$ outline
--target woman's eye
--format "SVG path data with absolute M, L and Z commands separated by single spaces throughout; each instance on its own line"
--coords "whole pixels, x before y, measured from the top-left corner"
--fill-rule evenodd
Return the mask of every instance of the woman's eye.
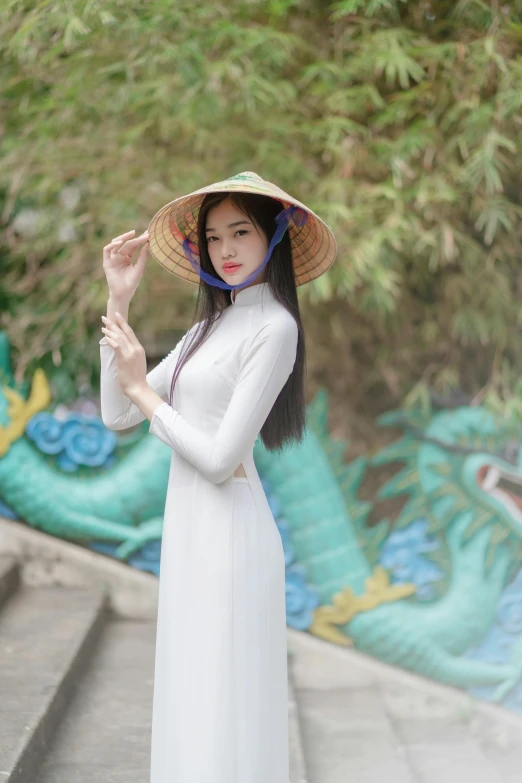
M 248 234 L 250 232 L 247 230 L 240 230 L 242 229 L 238 230 L 237 229 L 236 233 Z M 211 240 L 216 239 L 217 239 L 217 237 L 211 236 L 207 238 L 207 242 L 211 242 Z

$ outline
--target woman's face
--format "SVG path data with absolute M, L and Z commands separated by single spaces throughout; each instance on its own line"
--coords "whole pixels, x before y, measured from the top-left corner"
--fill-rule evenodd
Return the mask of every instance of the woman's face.
M 266 255 L 269 244 L 262 230 L 257 226 L 227 198 L 208 212 L 206 220 L 206 236 L 208 253 L 215 271 L 225 282 L 232 284 L 240 284 L 256 269 L 260 266 Z M 267 265 L 263 270 L 249 285 L 253 285 L 267 281 Z

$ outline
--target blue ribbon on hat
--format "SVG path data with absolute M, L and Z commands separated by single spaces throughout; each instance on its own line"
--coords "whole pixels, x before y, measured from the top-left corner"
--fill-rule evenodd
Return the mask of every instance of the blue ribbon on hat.
M 237 284 L 229 284 L 224 281 L 213 276 L 201 269 L 198 258 L 190 248 L 190 240 L 185 239 L 182 244 L 184 254 L 191 264 L 194 270 L 205 282 L 218 288 L 231 290 L 241 288 L 249 284 L 256 279 L 268 262 L 270 258 L 275 245 L 280 242 L 291 221 L 297 226 L 302 227 L 306 222 L 308 218 L 308 213 L 304 210 L 292 204 L 291 206 L 283 210 L 277 215 L 275 219 L 277 227 L 271 241 L 266 255 L 261 265 L 255 270 L 243 281 Z

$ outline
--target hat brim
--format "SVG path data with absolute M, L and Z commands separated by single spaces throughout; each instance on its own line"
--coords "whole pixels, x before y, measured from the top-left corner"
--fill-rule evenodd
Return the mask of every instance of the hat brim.
M 185 255 L 182 243 L 187 238 L 194 253 L 198 253 L 197 225 L 199 209 L 206 194 L 213 192 L 241 192 L 262 194 L 277 199 L 286 208 L 291 205 L 298 206 L 307 213 L 307 220 L 301 227 L 291 222 L 288 230 L 291 243 L 296 287 L 310 282 L 326 272 L 334 262 L 337 251 L 336 241 L 332 230 L 309 208 L 274 185 L 248 171 L 241 175 L 200 189 L 166 204 L 154 216 L 149 225 L 149 249 L 152 255 L 166 270 L 187 281 L 199 285 L 201 279 Z M 249 183 L 247 174 L 255 180 Z

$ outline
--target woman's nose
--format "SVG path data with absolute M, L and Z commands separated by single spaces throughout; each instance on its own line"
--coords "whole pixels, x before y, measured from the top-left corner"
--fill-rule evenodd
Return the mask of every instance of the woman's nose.
M 231 242 L 223 241 L 222 250 L 222 255 L 224 259 L 228 258 L 230 255 L 234 256 L 235 254 Z

